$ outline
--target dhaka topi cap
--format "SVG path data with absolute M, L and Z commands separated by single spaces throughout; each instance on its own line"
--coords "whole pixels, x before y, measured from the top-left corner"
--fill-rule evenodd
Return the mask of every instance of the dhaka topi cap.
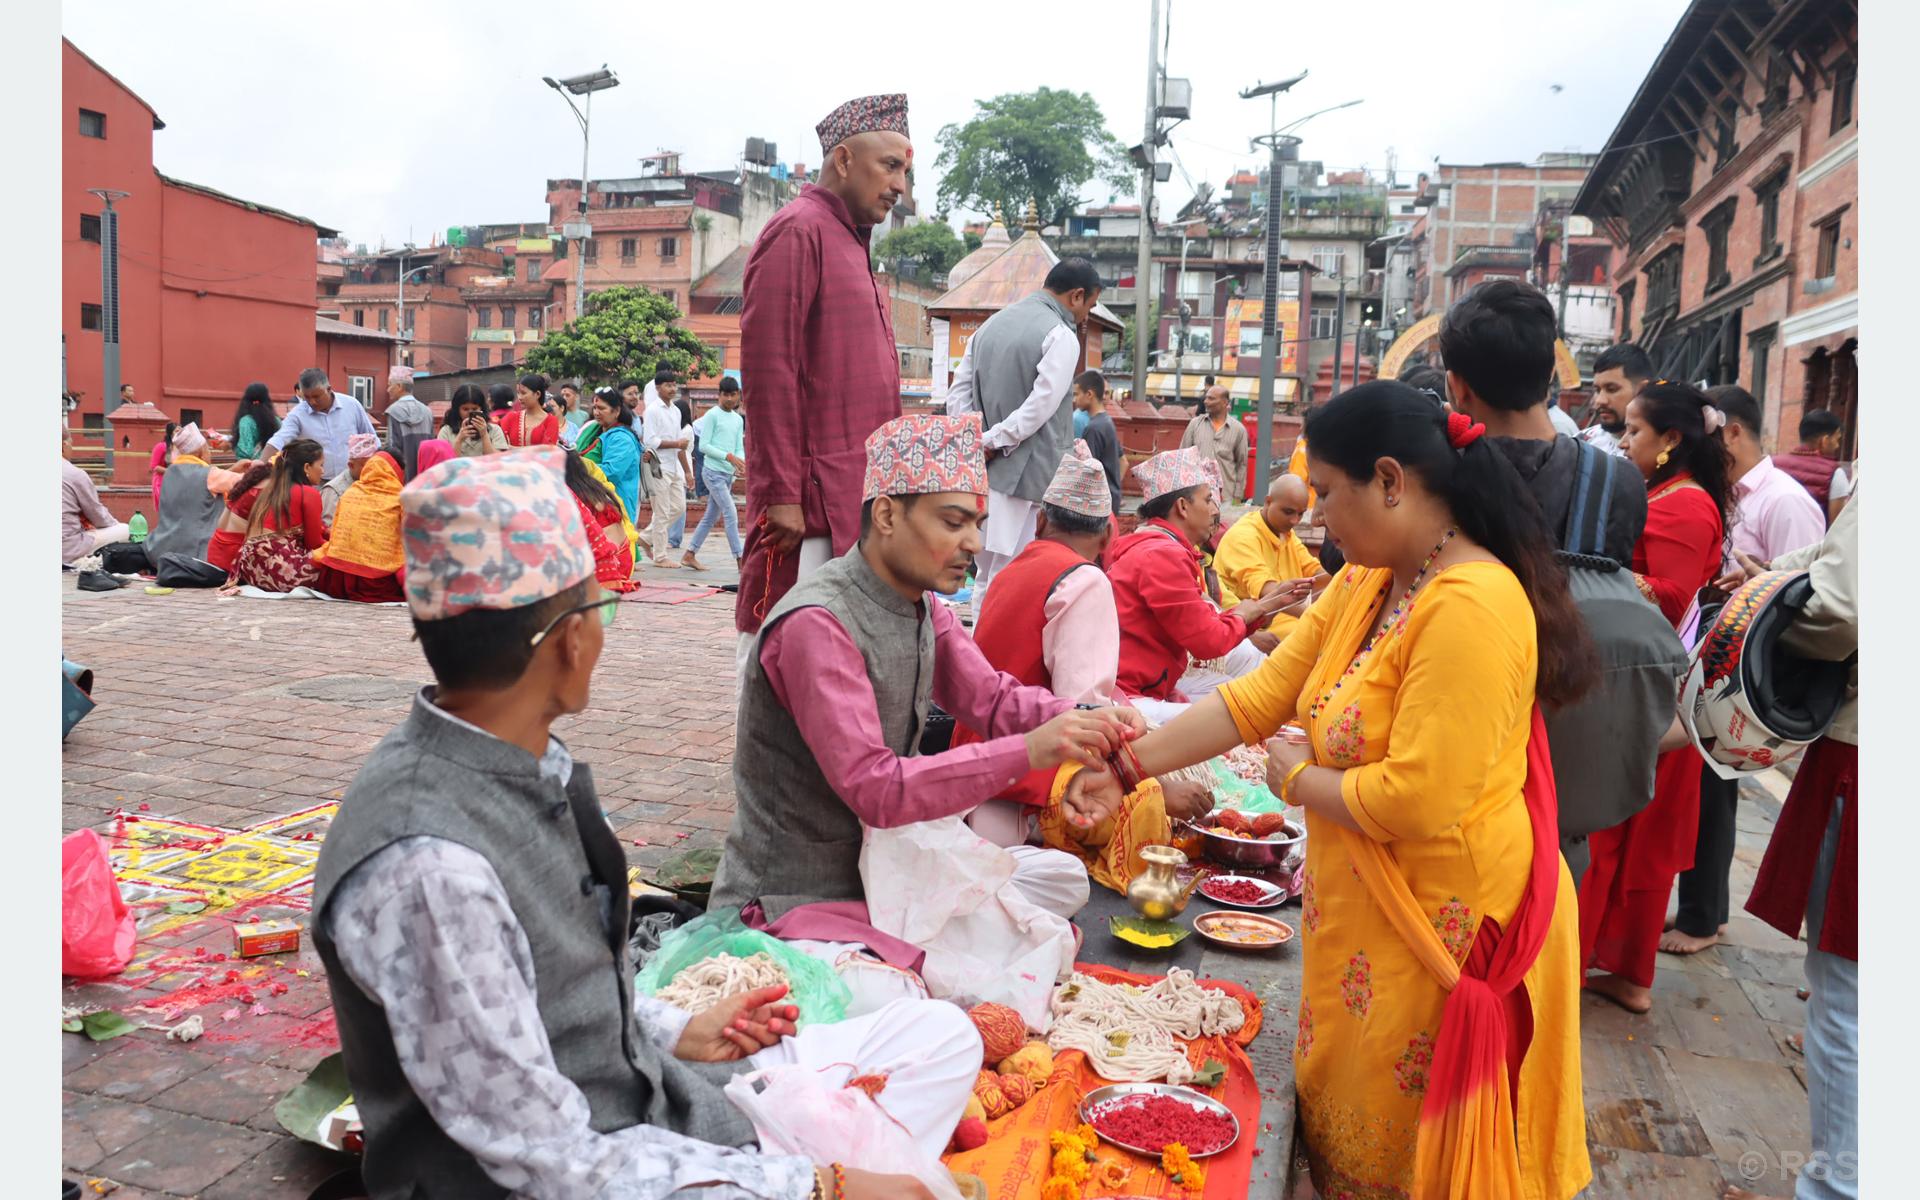
M 527 606 L 560 594 L 594 576 L 594 562 L 576 500 L 564 480 L 564 453 L 547 445 L 472 457 L 456 457 L 422 472 L 400 492 L 406 594 L 413 616 L 421 620 L 439 620 L 477 609 L 503 610 Z
M 379 452 L 381 447 L 379 439 L 376 435 L 367 433 L 355 433 L 349 437 L 347 444 L 347 457 L 351 460 L 360 460 L 369 459 Z
M 395 365 L 390 368 L 389 375 L 389 382 L 409 384 L 413 381 L 415 373 L 412 367 L 401 365 Z
M 967 493 L 984 496 L 988 490 L 980 413 L 971 413 L 960 417 L 932 414 L 912 414 L 893 419 L 875 430 L 866 441 L 866 468 L 862 501 L 885 495 L 914 495 L 944 493 Z
M 816 126 L 823 154 L 830 153 L 836 145 L 857 134 L 876 131 L 889 131 L 908 136 L 907 99 L 906 94 L 882 94 L 867 96 L 848 101 L 834 110 Z
M 1224 490 L 1217 460 L 1197 447 L 1185 447 L 1158 454 L 1135 467 L 1132 473 L 1143 485 L 1144 499 L 1150 501 L 1168 493 L 1184 491 L 1202 484 L 1209 485 L 1217 497 Z
M 1042 498 L 1043 504 L 1090 517 L 1107 517 L 1112 515 L 1111 494 L 1104 469 L 1091 455 L 1088 445 L 1084 440 L 1075 440 L 1069 454 L 1064 456 L 1058 469 Z
M 206 449 L 208 445 L 207 439 L 195 422 L 189 422 L 176 429 L 171 441 L 172 449 L 179 453 L 189 455 L 197 454 Z

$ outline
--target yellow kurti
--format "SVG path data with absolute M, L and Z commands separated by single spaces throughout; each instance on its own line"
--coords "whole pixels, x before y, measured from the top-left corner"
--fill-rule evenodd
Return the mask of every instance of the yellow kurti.
M 1322 568 L 1291 529 L 1283 538 L 1275 534 L 1258 509 L 1244 515 L 1220 537 L 1214 556 L 1214 566 L 1220 582 L 1223 607 L 1230 608 L 1244 600 L 1258 597 L 1269 582 L 1283 582 L 1316 576 Z M 1276 614 L 1266 628 L 1283 638 L 1300 618 L 1288 613 Z
M 1484 918 L 1509 923 L 1529 875 L 1532 832 L 1522 795 L 1536 671 L 1535 622 L 1518 579 L 1501 563 L 1474 561 L 1441 570 L 1428 581 L 1407 618 L 1347 673 L 1392 580 L 1387 570 L 1350 568 L 1336 580 L 1259 670 L 1219 690 L 1243 737 L 1252 745 L 1296 716 L 1309 731 L 1318 765 L 1344 768 L 1342 790 L 1348 810 L 1367 835 L 1385 845 L 1444 944 L 1463 963 Z M 1445 995 L 1374 902 L 1334 826 L 1311 815 L 1302 906 L 1304 981 L 1295 1053 L 1298 1099 L 1315 1185 L 1321 1195 L 1369 1200 L 1410 1196 L 1418 1121 Z M 1515 1106 L 1520 1175 L 1527 1200 L 1563 1200 L 1592 1178 L 1585 1142 L 1578 1021 L 1578 912 L 1565 865 L 1546 943 L 1524 982 L 1534 1019 Z

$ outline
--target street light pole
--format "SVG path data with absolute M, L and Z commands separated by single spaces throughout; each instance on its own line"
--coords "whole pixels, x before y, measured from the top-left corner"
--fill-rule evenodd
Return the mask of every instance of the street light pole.
M 584 242 L 591 236 L 588 214 L 591 98 L 594 92 L 618 86 L 618 76 L 604 65 L 598 71 L 558 80 L 543 76 L 543 82 L 561 94 L 581 127 L 583 138 L 583 151 L 577 221 L 562 232 L 576 241 L 576 287 L 572 313 L 576 319 L 584 312 L 585 278 Z M 585 96 L 585 113 L 574 103 L 568 95 Z
M 105 465 L 110 478 L 114 459 L 114 442 L 111 414 L 120 405 L 120 306 L 118 225 L 114 202 L 128 197 L 130 192 L 90 187 L 89 192 L 102 199 L 104 207 L 101 217 L 101 271 L 102 395 L 104 431 Z
M 1159 75 L 1158 53 L 1160 0 L 1150 0 L 1150 22 L 1142 170 L 1139 242 L 1137 257 L 1135 297 L 1135 342 L 1133 360 L 1133 395 L 1136 400 L 1146 400 L 1147 357 L 1152 338 L 1150 327 L 1152 288 L 1150 284 L 1152 269 L 1152 206 L 1155 176 L 1155 150 L 1158 139 Z
M 1189 318 L 1189 307 L 1183 293 L 1184 275 L 1190 240 L 1183 230 L 1180 263 L 1176 275 L 1174 293 L 1177 307 L 1178 331 L 1175 352 L 1175 372 L 1174 391 L 1176 403 L 1184 403 L 1183 376 L 1185 351 L 1187 342 Z
M 400 268 L 397 281 L 396 314 L 395 335 L 402 338 L 406 337 L 405 300 L 404 287 L 409 256 L 418 248 L 411 243 L 405 243 L 400 252 Z

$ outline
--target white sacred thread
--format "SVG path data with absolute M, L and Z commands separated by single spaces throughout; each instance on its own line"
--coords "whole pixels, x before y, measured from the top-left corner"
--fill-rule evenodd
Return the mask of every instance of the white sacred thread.
M 1054 1051 L 1082 1050 L 1100 1077 L 1117 1082 L 1137 1082 L 1164 1078 L 1175 1086 L 1189 1082 L 1195 1073 L 1179 1040 L 1231 1033 L 1242 1028 L 1246 1016 L 1238 1001 L 1225 993 L 1200 987 L 1191 971 L 1175 967 L 1162 979 L 1145 988 L 1108 984 L 1077 972 L 1055 992 L 1051 1005 L 1055 1019 L 1047 1041 Z
M 754 989 L 790 983 L 787 974 L 769 954 L 761 952 L 745 958 L 728 955 L 715 955 L 697 961 L 682 970 L 654 996 L 660 1001 L 694 1014 L 704 1011 L 728 996 Z

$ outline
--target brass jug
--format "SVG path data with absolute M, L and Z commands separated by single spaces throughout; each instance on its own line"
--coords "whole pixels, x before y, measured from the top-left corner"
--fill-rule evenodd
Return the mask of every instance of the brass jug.
M 1184 910 L 1192 890 L 1200 879 L 1199 874 L 1183 888 L 1174 874 L 1177 868 L 1188 863 L 1187 856 L 1176 848 L 1165 845 L 1150 845 L 1141 848 L 1139 854 L 1146 867 L 1145 871 L 1134 878 L 1127 887 L 1127 897 L 1133 909 L 1147 920 L 1169 920 Z

